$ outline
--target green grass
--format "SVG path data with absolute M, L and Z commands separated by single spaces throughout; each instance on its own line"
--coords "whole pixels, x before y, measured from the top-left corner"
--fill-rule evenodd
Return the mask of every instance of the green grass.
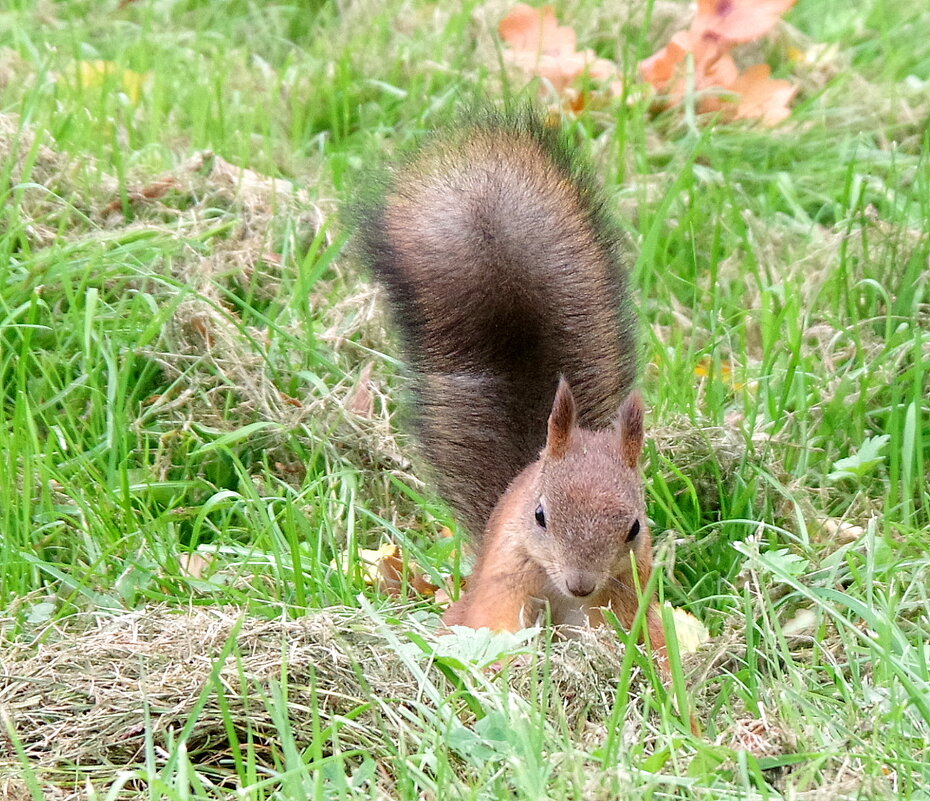
M 142 751 L 124 764 L 57 764 L 35 749 L 11 711 L 20 678 L 0 685 L 0 784 L 33 799 L 60 797 L 54 787 L 99 798 L 215 799 L 242 787 L 246 798 L 925 798 L 930 781 L 930 549 L 930 303 L 929 12 L 924 1 L 851 3 L 801 0 L 787 18 L 813 41 L 838 44 L 836 60 L 823 71 L 791 62 L 776 44 L 764 56 L 804 87 L 789 124 L 775 131 L 738 126 L 688 127 L 678 111 L 652 116 L 643 101 L 592 112 L 572 124 L 639 247 L 634 273 L 644 334 L 643 384 L 651 411 L 649 509 L 663 567 L 660 593 L 704 620 L 713 637 L 703 653 L 685 660 L 688 694 L 706 737 L 690 735 L 663 689 L 634 679 L 649 664 L 629 659 L 592 702 L 587 727 L 563 709 L 543 658 L 530 693 L 509 693 L 507 678 L 450 662 L 426 668 L 404 656 L 421 689 L 415 698 L 358 700 L 379 711 L 364 740 L 347 720 L 322 718 L 307 740 L 295 737 L 294 716 L 317 721 L 318 708 L 288 708 L 288 698 L 317 680 L 289 675 L 285 658 L 275 680 L 241 692 L 276 723 L 270 743 L 239 727 L 215 675 L 170 732 L 158 725 L 159 705 L 139 711 Z M 339 224 L 339 206 L 366 173 L 480 93 L 498 98 L 504 90 L 490 37 L 497 15 L 478 4 L 255 3 L 242 0 L 112 3 L 14 1 L 0 16 L 0 609 L 0 671 L 7 680 L 23 656 L 54 645 L 75 616 L 171 607 L 245 608 L 254 619 L 293 618 L 331 606 L 364 607 L 388 654 L 404 654 L 428 602 L 397 604 L 365 584 L 357 550 L 395 541 L 438 581 L 461 569 L 452 542 L 440 534 L 451 521 L 409 466 L 410 442 L 397 436 L 402 383 L 393 344 Z M 634 71 L 635 59 L 662 44 L 635 19 L 586 3 L 559 7 L 582 41 Z M 205 148 L 237 166 L 293 181 L 300 195 L 251 203 L 203 169 L 181 167 Z M 343 406 L 367 363 L 373 363 L 373 415 L 360 419 Z M 217 751 L 190 743 L 208 700 L 222 722 Z M 830 475 L 874 437 L 888 437 L 876 455 L 864 454 L 842 478 Z M 137 192 L 170 172 L 177 180 L 160 199 L 139 201 Z M 100 80 L 80 79 L 76 61 L 118 64 Z M 233 638 L 208 656 L 244 660 L 247 649 Z M 192 551 L 211 560 L 203 577 L 182 569 Z M 146 76 L 136 91 L 123 69 Z M 329 567 L 347 554 L 348 573 Z

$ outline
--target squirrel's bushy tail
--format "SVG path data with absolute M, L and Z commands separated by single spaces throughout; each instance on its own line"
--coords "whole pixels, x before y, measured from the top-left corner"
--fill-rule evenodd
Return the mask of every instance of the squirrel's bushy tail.
M 387 290 L 394 317 L 401 330 L 414 390 L 413 422 L 422 453 L 429 462 L 440 492 L 475 538 L 480 537 L 489 514 L 515 475 L 537 457 L 545 442 L 546 421 L 561 374 L 568 379 L 577 401 L 580 425 L 596 429 L 611 424 L 621 402 L 636 378 L 635 318 L 628 297 L 624 252 L 627 245 L 609 215 L 589 169 L 583 166 L 562 133 L 525 112 L 515 117 L 488 116 L 431 140 L 393 174 L 381 198 L 362 207 L 356 226 L 362 256 Z

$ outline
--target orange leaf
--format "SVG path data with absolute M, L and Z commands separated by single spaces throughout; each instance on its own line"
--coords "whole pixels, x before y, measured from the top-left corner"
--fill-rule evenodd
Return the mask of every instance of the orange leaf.
M 712 36 L 724 38 L 734 43 L 749 42 L 757 39 L 771 30 L 785 12 L 793 6 L 796 0 L 698 0 L 698 12 L 690 30 L 701 35 L 708 33 Z
M 770 78 L 771 70 L 767 64 L 759 64 L 750 67 L 735 81 L 732 87 L 740 96 L 735 108 L 734 119 L 759 119 L 766 125 L 777 125 L 790 115 L 789 103 L 799 89 L 788 81 Z
M 585 73 L 596 80 L 613 80 L 609 91 L 614 91 L 618 72 L 617 65 L 606 59 L 599 58 L 591 49 L 576 52 L 576 35 L 571 26 L 559 26 L 552 5 L 536 9 L 524 3 L 520 3 L 498 24 L 501 37 L 511 48 L 503 52 L 505 60 L 530 74 L 537 75 L 547 80 L 559 94 L 565 94 L 570 84 Z M 583 103 L 585 96 L 576 94 L 568 99 L 574 107 Z
M 705 49 L 703 58 L 698 61 L 700 69 L 700 79 L 697 87 L 703 90 L 713 87 L 730 88 L 739 76 L 738 68 L 732 56 L 715 44 L 715 47 Z
M 539 9 L 535 9 L 524 3 L 518 3 L 510 13 L 499 23 L 499 32 L 503 40 L 516 50 L 556 56 L 575 53 L 576 37 L 574 30 L 569 26 L 559 26 L 552 6 L 545 6 Z
M 676 103 L 684 94 L 683 80 L 686 57 L 690 53 L 693 57 L 695 88 L 701 90 L 714 86 L 727 87 L 736 79 L 738 72 L 735 62 L 721 43 L 713 38 L 696 36 L 692 31 L 678 31 L 667 45 L 652 56 L 639 63 L 642 76 L 660 91 L 664 91 L 674 97 Z
M 396 545 L 391 545 L 391 553 L 383 553 L 371 564 L 374 569 L 373 584 L 388 595 L 399 596 L 403 583 L 403 560 Z
M 667 45 L 651 56 L 640 62 L 640 71 L 646 81 L 650 83 L 660 91 L 665 90 L 676 76 L 687 55 L 692 49 L 692 41 L 690 33 L 686 31 L 680 31 L 674 35 Z
M 735 43 L 751 41 L 767 33 L 796 0 L 698 0 L 698 12 L 689 30 L 676 33 L 667 46 L 639 64 L 643 78 L 667 96 L 667 102 L 673 105 L 679 103 L 685 94 L 685 69 L 688 53 L 692 55 L 694 89 L 700 92 L 698 106 L 700 112 L 724 111 L 730 119 L 760 119 L 766 124 L 773 125 L 785 119 L 790 113 L 788 105 L 798 90 L 787 81 L 771 80 L 769 69 L 763 65 L 752 66 L 742 76 L 729 52 Z M 724 90 L 723 94 L 709 91 L 716 88 Z

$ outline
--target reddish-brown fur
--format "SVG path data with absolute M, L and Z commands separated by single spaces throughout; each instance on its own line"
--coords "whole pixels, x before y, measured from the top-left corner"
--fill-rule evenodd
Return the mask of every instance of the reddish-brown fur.
M 446 623 L 513 630 L 532 623 L 547 604 L 554 623 L 603 623 L 600 607 L 609 606 L 629 626 L 640 609 L 632 574 L 633 554 L 640 586 L 645 587 L 651 570 L 651 549 L 639 470 L 643 422 L 642 400 L 630 391 L 636 373 L 635 318 L 627 296 L 623 241 L 588 170 L 581 165 L 570 141 L 529 115 L 516 119 L 488 118 L 431 142 L 397 172 L 383 196 L 363 209 L 358 231 L 363 254 L 386 289 L 402 333 L 413 378 L 415 430 L 439 488 L 477 544 L 478 560 L 465 593 L 447 612 Z M 665 647 L 655 610 L 648 611 L 647 624 L 653 646 Z
M 549 420 L 547 444 L 539 459 L 522 471 L 503 494 L 489 521 L 466 594 L 445 613 L 446 624 L 514 631 L 533 624 L 547 605 L 553 625 L 601 625 L 604 621 L 601 609 L 608 606 L 626 628 L 631 627 L 641 605 L 636 587 L 645 588 L 651 572 L 652 552 L 638 463 L 643 443 L 643 405 L 638 393 L 632 393 L 621 407 L 614 429 L 594 433 L 575 425 L 575 405 L 568 383 L 561 381 Z M 656 608 L 648 609 L 646 623 L 651 644 L 664 659 L 665 638 Z M 592 590 L 580 597 L 572 593 L 568 585 L 581 582 Z M 543 509 L 545 528 L 537 522 L 538 509 Z M 629 539 L 633 524 L 638 523 L 638 533 Z

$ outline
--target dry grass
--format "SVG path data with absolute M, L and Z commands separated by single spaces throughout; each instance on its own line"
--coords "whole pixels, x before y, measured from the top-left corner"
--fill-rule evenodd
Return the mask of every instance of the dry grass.
M 535 645 L 505 668 L 461 665 L 452 673 L 412 645 L 411 632 L 442 650 L 433 626 L 407 618 L 404 623 L 388 623 L 376 613 L 336 607 L 295 619 L 262 620 L 239 609 L 191 609 L 151 608 L 130 613 L 81 615 L 42 630 L 34 641 L 4 650 L 0 676 L 0 708 L 7 731 L 0 750 L 0 761 L 15 760 L 19 750 L 45 782 L 72 770 L 101 782 L 146 762 L 147 749 L 161 765 L 180 736 L 190 757 L 207 769 L 214 768 L 219 783 L 237 748 L 248 740 L 264 766 L 271 769 L 280 755 L 282 719 L 299 750 L 309 748 L 323 730 L 330 730 L 344 753 L 358 749 L 389 761 L 385 747 L 389 733 L 426 727 L 433 716 L 451 715 L 470 725 L 478 708 L 493 708 L 499 681 L 510 683 L 510 703 L 528 704 L 538 697 L 542 672 L 551 683 L 550 711 L 581 743 L 602 737 L 623 661 L 623 650 L 612 631 L 584 631 L 579 638 Z M 626 736 L 637 742 L 648 733 L 636 707 L 631 707 L 625 726 Z M 648 685 L 634 678 L 634 692 L 649 695 Z M 464 687 L 474 700 L 466 703 Z
M 401 406 L 379 294 L 343 257 L 334 201 L 353 163 L 384 154 L 439 118 L 461 88 L 503 89 L 493 29 L 506 4 L 495 2 L 470 12 L 406 2 L 392 12 L 390 41 L 362 48 L 381 3 L 338 3 L 344 15 L 293 35 L 302 52 L 283 57 L 269 45 L 292 34 L 232 20 L 229 44 L 213 50 L 217 19 L 170 52 L 181 68 L 214 63 L 230 45 L 228 86 L 218 90 L 231 118 L 226 141 L 192 144 L 188 127 L 215 128 L 210 81 L 154 69 L 180 100 L 157 117 L 157 98 L 132 110 L 139 129 L 158 118 L 167 128 L 149 139 L 90 91 L 84 99 L 37 83 L 32 103 L 73 113 L 87 125 L 86 141 L 63 150 L 44 129 L 0 113 L 0 163 L 9 167 L 11 213 L 0 225 L 20 225 L 23 287 L 11 281 L 0 311 L 48 299 L 50 327 L 88 327 L 13 355 L 24 364 L 44 347 L 57 349 L 63 383 L 88 381 L 88 397 L 49 406 L 37 427 L 67 441 L 59 455 L 45 441 L 9 456 L 16 475 L 5 495 L 12 560 L 29 555 L 30 583 L 0 619 L 0 797 L 15 799 L 150 798 L 160 792 L 152 776 L 185 756 L 214 784 L 195 797 L 228 797 L 247 784 L 243 753 L 266 775 L 286 774 L 288 736 L 312 772 L 337 752 L 352 765 L 370 753 L 377 764 L 369 797 L 431 799 L 428 781 L 400 781 L 400 762 L 431 751 L 456 725 L 485 737 L 477 718 L 515 723 L 510 706 L 523 710 L 539 764 L 520 751 L 517 731 L 497 763 L 442 744 L 447 787 L 481 787 L 514 766 L 556 764 L 563 784 L 492 785 L 499 796 L 604 798 L 645 793 L 693 798 L 758 797 L 778 791 L 796 799 L 911 796 L 927 746 L 898 676 L 919 677 L 926 602 L 916 518 L 901 511 L 909 486 L 888 493 L 888 464 L 856 485 L 824 482 L 832 461 L 887 425 L 899 450 L 920 457 L 921 389 L 895 387 L 918 353 L 930 358 L 930 340 L 888 344 L 892 322 L 927 329 L 926 291 L 886 326 L 874 287 L 895 295 L 897 270 L 927 250 L 924 222 L 906 200 L 916 181 L 928 107 L 925 81 L 857 74 L 853 47 L 820 48 L 787 24 L 750 58 L 777 61 L 801 84 L 804 108 L 780 131 L 720 130 L 705 138 L 691 179 L 694 140 L 682 116 L 594 110 L 579 129 L 604 176 L 624 175 L 616 202 L 641 246 L 660 207 L 656 253 L 647 254 L 643 312 L 656 344 L 644 380 L 655 403 L 651 473 L 659 490 L 650 505 L 665 552 L 665 593 L 693 606 L 716 631 L 708 652 L 689 662 L 686 677 L 708 739 L 686 738 L 664 693 L 633 669 L 630 705 L 617 701 L 627 655 L 610 630 L 552 643 L 538 639 L 504 670 L 442 662 L 432 606 L 303 611 L 327 603 L 349 604 L 366 587 L 326 569 L 330 559 L 389 537 L 432 551 L 439 572 L 459 564 L 434 534 L 446 521 L 428 498 L 394 408 Z M 608 58 L 637 40 L 654 47 L 688 20 L 686 4 L 636 2 L 583 9 L 572 22 L 582 39 Z M 107 461 L 91 418 L 111 402 L 98 360 L 103 347 L 157 366 L 156 389 L 127 405 L 125 452 Z M 164 329 L 140 347 L 133 338 L 146 319 L 109 327 L 76 311 L 91 286 L 119 317 L 121 294 L 147 293 Z M 143 156 L 121 175 L 96 146 L 99 109 L 127 153 L 140 139 L 173 150 L 168 171 L 149 169 Z M 99 282 L 80 274 L 71 286 L 56 270 L 76 258 L 149 240 L 156 255 L 138 266 L 131 257 Z M 794 585 L 735 553 L 754 524 L 752 544 L 808 560 Z M 14 105 L 40 71 L 34 57 L 0 49 L 0 88 Z M 210 492 L 237 496 L 205 512 L 197 543 L 210 558 L 204 580 L 183 575 L 192 525 Z M 245 431 L 223 454 L 242 469 L 223 484 L 191 451 Z M 840 591 L 868 607 L 877 642 L 904 643 L 892 662 L 863 637 L 866 622 L 825 594 Z M 135 571 L 156 576 L 117 613 L 93 606 Z M 58 361 L 21 370 L 39 405 L 59 392 Z M 244 148 L 237 126 L 256 143 L 253 162 L 307 177 L 303 187 L 233 165 Z M 165 482 L 170 502 L 117 498 L 122 485 Z M 34 12 L 54 39 L 68 4 L 39 4 Z M 792 383 L 778 349 L 790 337 L 806 384 Z M 868 205 L 841 188 L 862 173 Z M 94 28 L 139 19 L 137 3 Z M 169 485 L 204 475 L 203 486 L 186 494 Z M 54 622 L 23 623 L 44 602 Z M 299 576 L 314 588 L 303 601 L 290 591 Z M 267 102 L 274 126 L 248 110 Z M 31 488 L 38 510 L 14 506 Z M 651 7 L 651 30 L 633 34 Z M 909 402 L 916 424 L 899 423 Z M 25 416 L 3 422 L 26 432 Z M 175 20 L 157 33 L 168 42 Z M 271 3 L 258 21 L 282 11 Z

